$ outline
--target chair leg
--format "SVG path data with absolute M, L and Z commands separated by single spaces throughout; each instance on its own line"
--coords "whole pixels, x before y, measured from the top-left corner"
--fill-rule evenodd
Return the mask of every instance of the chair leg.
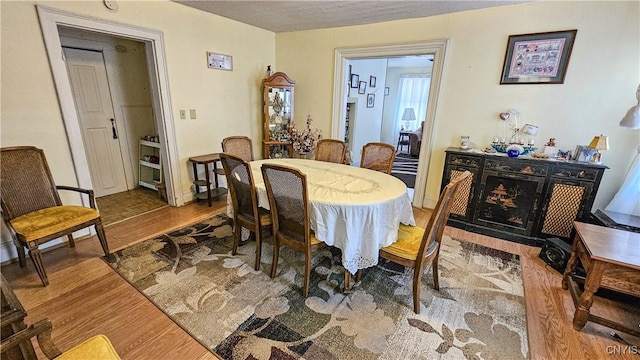
M 95 227 L 97 235 L 98 238 L 105 255 L 106 256 L 110 255 L 110 253 L 106 237 L 102 223 L 100 218 L 98 218 L 95 223 Z
M 36 243 L 34 247 L 31 243 L 29 246 L 29 255 L 40 278 L 42 282 L 45 287 L 49 285 L 49 283 L 43 263 L 41 254 Z
M 255 253 L 256 253 L 255 264 L 254 268 L 257 272 L 260 268 L 261 261 L 261 255 L 262 237 L 261 230 L 260 226 L 256 226 L 255 233 L 256 244 L 256 248 Z
M 237 251 L 242 233 L 242 227 L 238 221 L 235 221 L 233 248 L 232 251 L 232 255 L 237 255 Z
M 308 295 L 310 278 L 311 258 L 311 252 L 309 248 L 307 248 L 305 256 L 305 273 L 303 289 L 303 296 L 306 298 Z
M 20 267 L 22 268 L 26 267 L 26 256 L 25 252 L 24 247 L 22 244 L 17 241 L 14 241 L 14 245 L 16 246 L 16 250 L 18 255 Z
M 274 278 L 276 274 L 279 255 L 279 249 L 280 245 L 278 240 L 276 236 L 274 234 L 273 249 L 273 256 L 271 274 L 271 278 Z
M 434 289 L 439 291 L 439 277 L 438 266 L 439 252 L 435 257 L 432 262 L 432 267 L 434 282 Z
M 414 268 L 413 289 L 413 293 L 414 311 L 416 314 L 420 314 L 420 292 L 421 278 L 422 268 L 416 268 L 418 267 Z
M 75 247 L 75 242 L 72 234 L 69 234 L 68 237 L 68 242 L 70 247 L 73 248 Z
M 362 273 L 362 269 L 358 269 L 357 273 L 356 271 L 355 281 L 358 282 L 361 280 Z

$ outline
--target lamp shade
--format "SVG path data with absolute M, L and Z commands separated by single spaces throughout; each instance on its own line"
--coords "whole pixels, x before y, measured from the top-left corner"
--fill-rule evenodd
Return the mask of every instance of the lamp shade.
M 416 118 L 415 113 L 413 108 L 405 108 L 404 112 L 402 116 L 402 120 L 408 121 L 412 120 L 416 120 Z
M 588 146 L 587 147 L 592 149 L 601 150 L 608 150 L 609 148 L 608 137 L 603 135 L 599 135 L 601 136 L 595 136 Z

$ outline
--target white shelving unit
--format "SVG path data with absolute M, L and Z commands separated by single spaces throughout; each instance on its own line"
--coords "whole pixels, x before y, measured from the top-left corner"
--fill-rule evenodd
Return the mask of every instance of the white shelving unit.
M 157 191 L 157 185 L 163 182 L 163 178 L 162 163 L 160 155 L 160 144 L 158 143 L 144 140 L 140 140 L 139 149 L 139 185 Z M 158 159 L 157 163 L 149 161 L 149 157 L 154 157 Z

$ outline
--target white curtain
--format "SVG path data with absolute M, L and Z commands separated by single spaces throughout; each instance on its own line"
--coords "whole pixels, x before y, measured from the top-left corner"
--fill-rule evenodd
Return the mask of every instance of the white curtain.
M 406 129 L 414 131 L 420 126 L 421 122 L 425 119 L 431 78 L 431 74 L 401 74 L 397 101 L 396 103 L 395 118 L 393 130 L 394 132 L 394 138 L 398 138 L 401 125 L 404 125 Z M 416 120 L 406 122 L 401 119 L 406 108 L 413 108 L 416 116 Z
M 604 210 L 636 216 L 640 216 L 640 146 L 623 184 L 620 189 Z

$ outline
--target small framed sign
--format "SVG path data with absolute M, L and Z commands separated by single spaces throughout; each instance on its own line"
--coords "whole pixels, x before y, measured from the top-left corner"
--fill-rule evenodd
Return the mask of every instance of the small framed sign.
M 232 60 L 232 56 L 228 55 L 220 54 L 209 52 L 207 52 L 207 60 L 208 68 L 215 69 L 227 70 L 232 71 L 233 69 Z

